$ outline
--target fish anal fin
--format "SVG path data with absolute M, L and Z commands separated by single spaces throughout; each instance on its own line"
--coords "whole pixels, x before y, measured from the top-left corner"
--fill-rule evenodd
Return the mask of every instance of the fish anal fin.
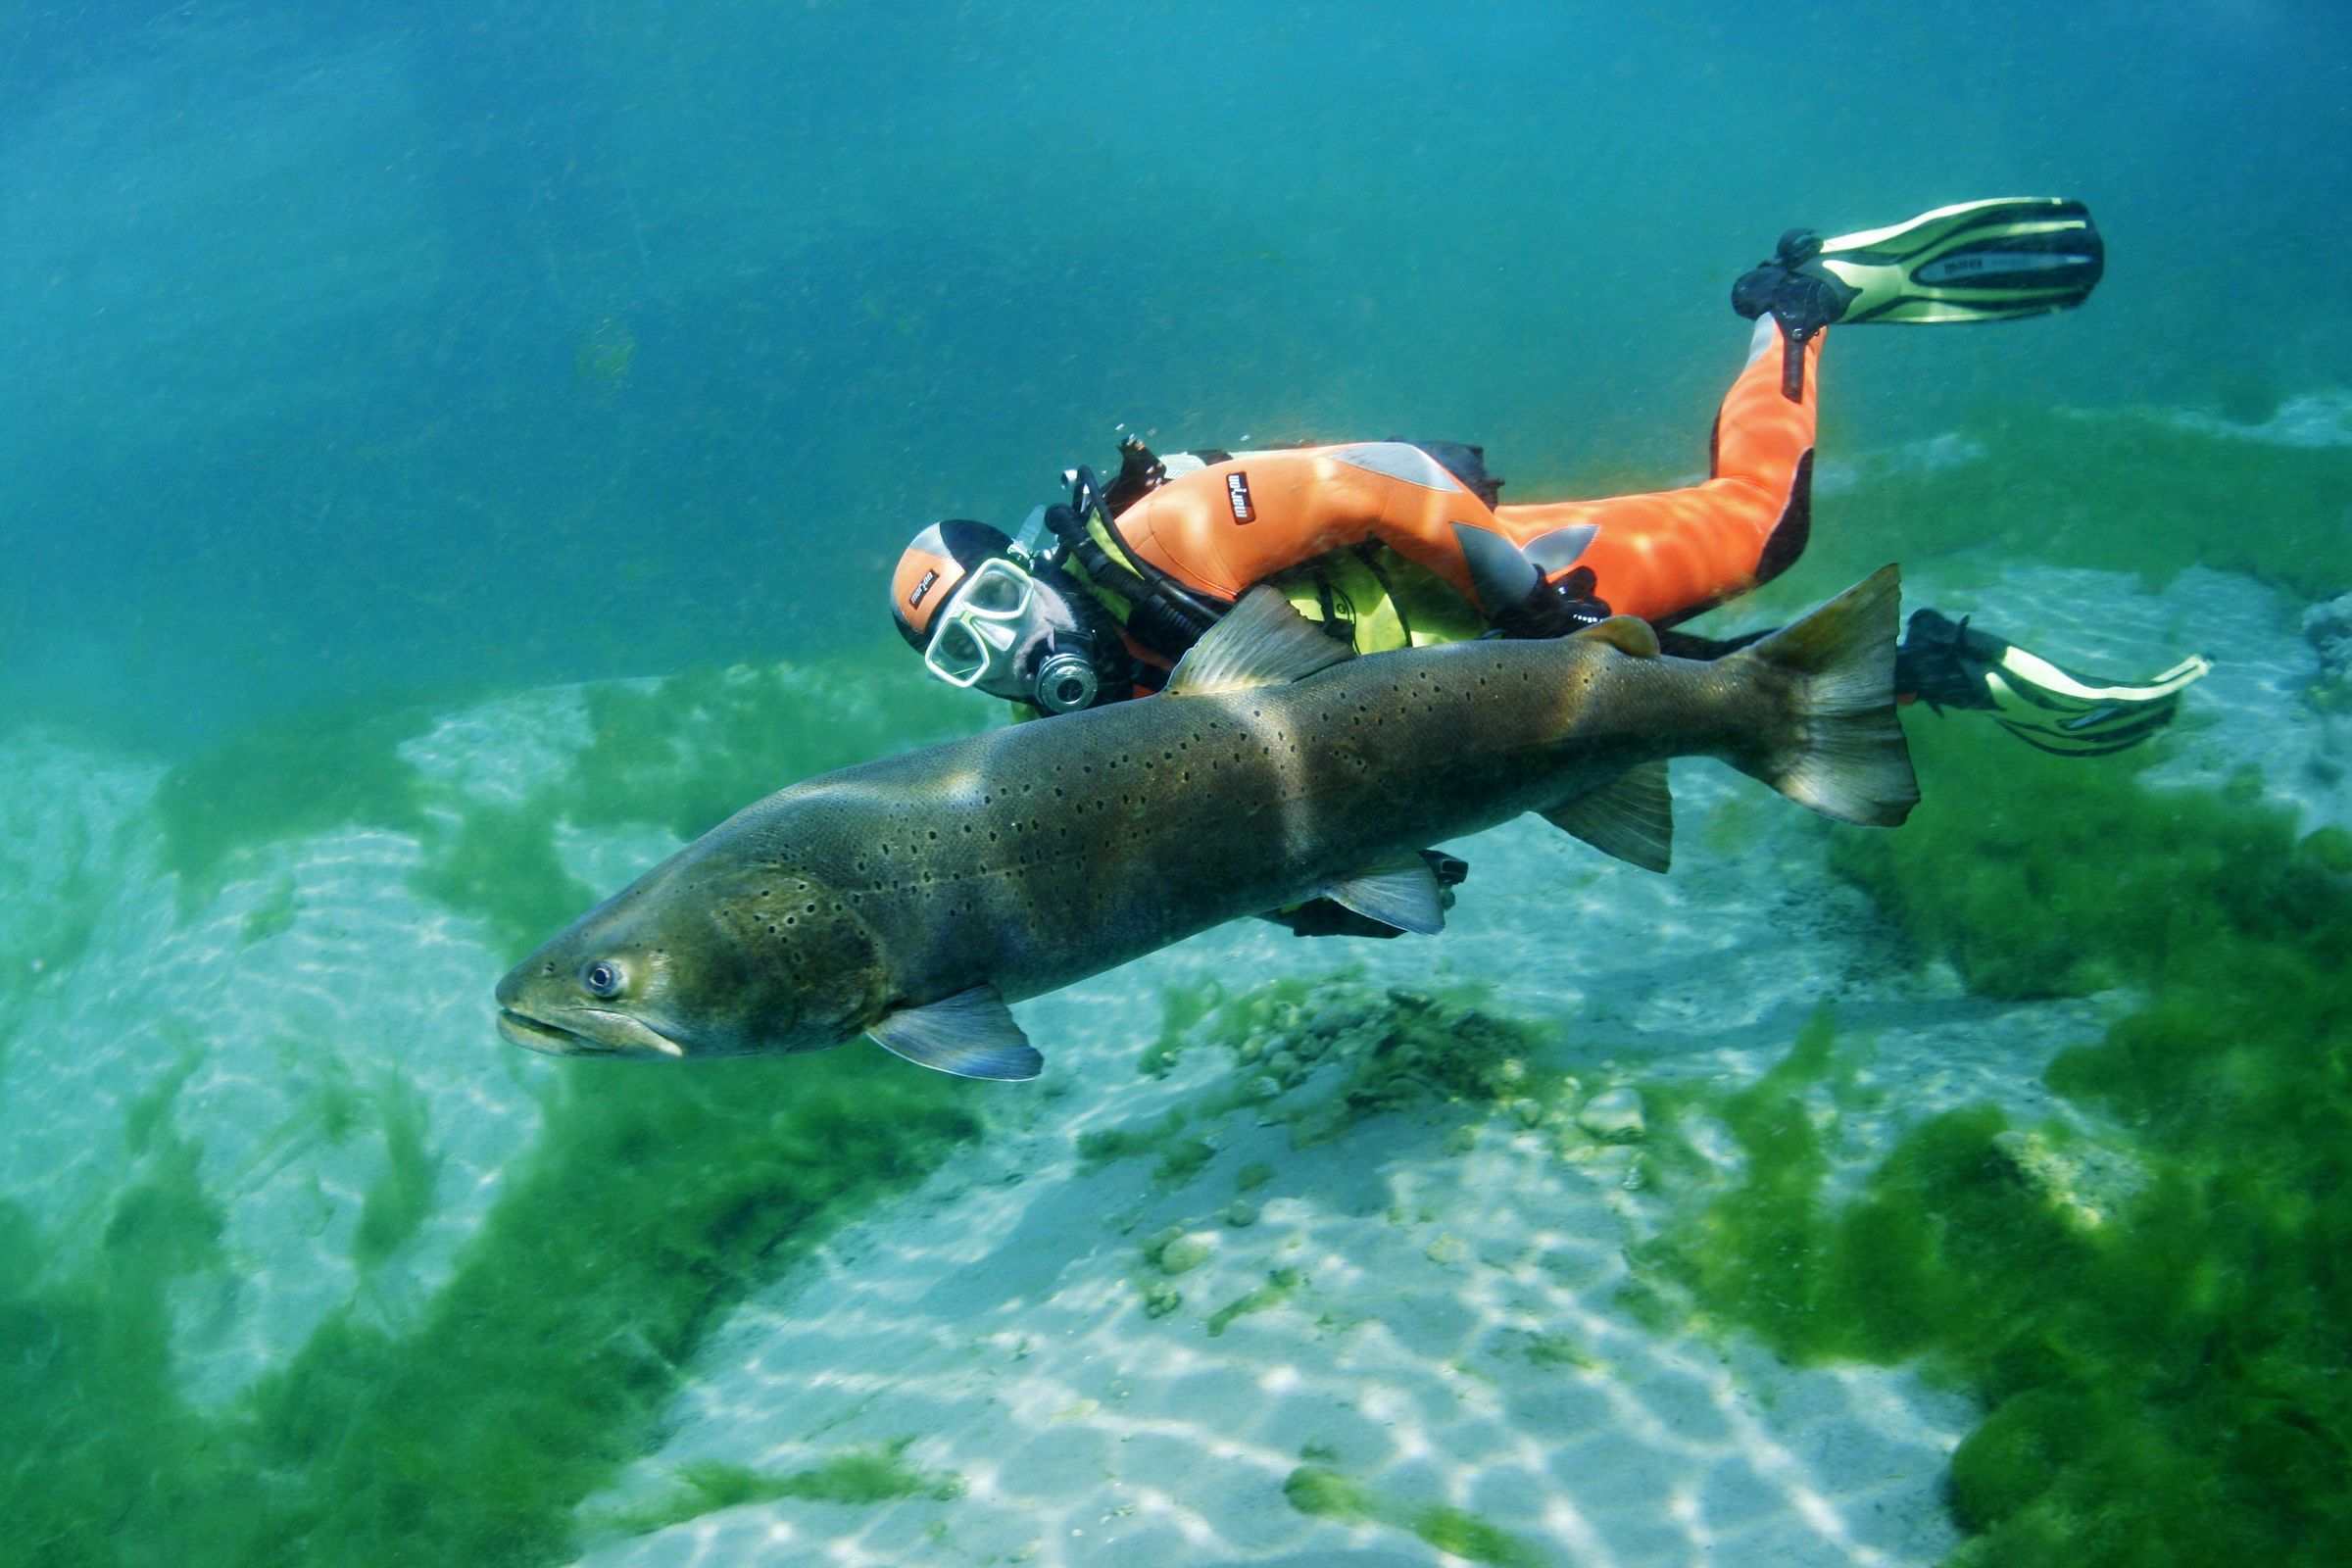
M 1673 826 L 1667 764 L 1662 760 L 1634 766 L 1599 787 L 1541 812 L 1547 821 L 1604 853 L 1646 870 L 1665 872 L 1670 866 Z
M 1184 655 L 1169 677 L 1163 695 L 1203 695 L 1290 683 L 1354 656 L 1350 645 L 1324 632 L 1298 612 L 1278 590 L 1262 584 L 1249 591 L 1235 608 Z
M 1437 935 L 1444 927 L 1443 891 L 1427 860 L 1417 855 L 1410 858 L 1374 866 L 1335 882 L 1323 890 L 1324 895 L 1359 914 L 1418 935 Z
M 865 1032 L 888 1051 L 915 1064 L 962 1077 L 1014 1081 L 1036 1078 L 1042 1070 L 1042 1056 L 1029 1042 L 994 985 L 984 985 L 930 1004 L 894 1010 Z
M 1661 649 L 1655 630 L 1645 621 L 1631 615 L 1614 615 L 1575 632 L 1573 636 L 1605 642 L 1632 656 L 1645 658 L 1659 657 Z

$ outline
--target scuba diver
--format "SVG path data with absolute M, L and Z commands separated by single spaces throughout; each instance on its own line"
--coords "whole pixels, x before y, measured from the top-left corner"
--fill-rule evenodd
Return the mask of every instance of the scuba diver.
M 1829 238 L 1794 229 L 1732 289 L 1734 311 L 1755 322 L 1746 363 L 1724 399 L 1713 429 L 1709 478 L 1689 488 L 1586 501 L 1505 504 L 1477 445 L 1395 440 L 1270 450 L 1155 455 L 1130 435 L 1107 487 L 1086 467 L 1069 470 L 1070 501 L 1037 510 L 1017 539 L 977 520 L 946 520 L 922 529 L 898 562 L 890 590 L 896 625 L 939 679 L 1010 700 L 1022 717 L 1064 713 L 1157 692 L 1180 656 L 1254 584 L 1274 583 L 1305 616 L 1364 653 L 1485 636 L 1557 637 L 1621 613 L 1651 622 L 1666 654 L 1709 660 L 1769 633 L 1715 640 L 1672 628 L 1786 571 L 1809 536 L 1818 365 L 1827 327 L 1845 323 L 1990 321 L 2071 309 L 2086 299 L 2103 272 L 2103 244 L 2082 203 L 2034 197 L 1956 204 L 1894 225 Z M 2141 742 L 2173 718 L 2180 693 L 2210 667 L 2195 657 L 2145 682 L 2078 676 L 1978 626 L 1921 608 L 1896 650 L 1897 698 L 1941 711 L 1982 711 L 2025 743 L 2064 756 L 2101 756 Z M 1269 916 L 1302 934 L 1396 935 L 1395 930 L 1319 900 Z M 1460 881 L 1462 861 L 1430 854 L 1442 882 Z

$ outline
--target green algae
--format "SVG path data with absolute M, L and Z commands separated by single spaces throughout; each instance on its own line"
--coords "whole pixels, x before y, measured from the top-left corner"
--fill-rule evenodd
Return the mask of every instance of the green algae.
M 1564 1074 L 1533 1064 L 1555 1032 L 1494 1008 L 1489 988 L 1465 981 L 1422 989 L 1377 987 L 1350 968 L 1322 976 L 1288 977 L 1237 992 L 1217 984 L 1164 994 L 1166 1058 L 1192 1044 L 1221 1045 L 1231 1061 L 1230 1073 L 1161 1118 L 1085 1132 L 1076 1143 L 1084 1168 L 1149 1153 L 1160 1154 L 1159 1180 L 1175 1185 L 1191 1179 L 1214 1156 L 1214 1141 L 1194 1129 L 1246 1106 L 1290 1125 L 1295 1148 L 1338 1138 L 1370 1117 L 1431 1105 L 1476 1111 L 1505 1102 L 1553 1107 L 1570 1085 Z M 1273 1176 L 1261 1161 L 1236 1174 L 1237 1188 L 1248 1192 Z
M 2126 770 L 2012 755 L 1973 762 L 1955 747 L 1922 762 L 1958 777 L 1900 833 L 1838 848 L 1838 863 L 1876 897 L 1923 955 L 1946 957 L 1975 990 L 1997 997 L 2063 995 L 2124 984 L 2142 999 L 2131 1014 L 2054 1057 L 2045 1082 L 2088 1117 L 2085 1127 L 2014 1128 L 1991 1106 L 1960 1106 L 1913 1126 L 1841 1201 L 1828 1196 L 1838 1108 L 1833 1088 L 1853 1062 L 1820 1018 L 1763 1080 L 1732 1091 L 1664 1096 L 1672 1114 L 1718 1118 L 1743 1154 L 1738 1179 L 1686 1200 L 1640 1261 L 1651 1309 L 1677 1294 L 1709 1320 L 1751 1332 L 1791 1362 L 1910 1362 L 1980 1400 L 1985 1416 L 1953 1456 L 1950 1505 L 1969 1537 L 1951 1560 L 1961 1568 L 2170 1568 L 2238 1560 L 2313 1566 L 2352 1560 L 2352 1021 L 2343 1008 L 2342 954 L 2352 951 L 2352 885 L 2251 790 L 2149 792 Z
M 172 1371 L 167 1293 L 173 1280 L 218 1264 L 219 1209 L 197 1182 L 196 1155 L 160 1108 L 137 1119 L 142 1177 L 115 1199 L 94 1261 L 69 1269 L 59 1247 L 12 1211 L 0 1210 L 0 1437 L 15 1459 L 0 1480 L 0 1508 L 41 1561 L 211 1565 L 538 1563 L 562 1560 L 575 1548 L 573 1506 L 648 1446 L 696 1345 L 734 1300 L 789 1264 L 843 1218 L 919 1177 L 976 1125 L 954 1085 L 869 1057 L 705 1064 L 699 1071 L 567 1071 L 539 1146 L 506 1179 L 499 1201 L 415 1327 L 395 1333 L 345 1310 L 327 1319 L 295 1356 L 221 1412 L 195 1412 L 179 1397 Z M 845 1461 L 782 1495 L 848 1497 L 872 1489 L 881 1470 Z
M 377 1323 L 360 1299 L 328 1317 L 291 1358 L 220 1409 L 197 1410 L 180 1395 L 172 1357 L 172 1298 L 184 1281 L 222 1274 L 221 1208 L 199 1181 L 199 1151 L 172 1129 L 171 1100 L 201 1058 L 193 1052 L 125 1117 L 132 1179 L 99 1210 L 53 1234 L 0 1205 L 0 1507 L 15 1550 L 62 1564 L 533 1563 L 562 1560 L 575 1549 L 573 1507 L 657 1438 L 656 1420 L 700 1339 L 735 1299 L 787 1267 L 839 1221 L 918 1178 L 976 1126 L 956 1087 L 862 1058 L 705 1064 L 684 1073 L 561 1068 L 541 1143 L 501 1177 L 500 1197 L 444 1289 L 400 1330 Z M 193 912 L 270 845 L 356 826 L 405 834 L 422 847 L 411 890 L 483 921 L 495 940 L 519 948 L 579 913 L 595 896 L 565 873 L 554 849 L 557 823 L 641 821 L 695 831 L 793 776 L 876 756 L 914 722 L 969 729 L 973 715 L 914 674 L 878 681 L 841 676 L 693 675 L 608 710 L 578 770 L 537 781 L 521 805 L 483 803 L 409 763 L 400 747 L 432 727 L 424 712 L 316 714 L 235 735 L 166 773 L 155 796 L 166 870 L 177 873 L 182 913 Z M 381 1132 L 384 1163 L 361 1203 L 352 1251 L 362 1269 L 387 1267 L 430 1214 L 436 1166 L 420 1099 L 397 1086 L 365 1093 L 332 1069 L 314 1074 L 303 1119 L 267 1140 L 268 1158 L 300 1141 Z M 913 1485 L 891 1453 L 844 1454 L 783 1484 L 776 1496 L 847 1502 Z M 71 879 L 58 898 L 69 908 L 8 978 L 56 971 L 95 930 L 101 889 Z M 259 943 L 290 929 L 300 911 L 295 878 L 281 874 L 251 906 L 240 936 Z M 830 693 L 853 714 L 810 724 L 807 697 Z
M 43 826 L 44 849 L 54 856 L 55 878 L 35 893 L 40 878 L 23 851 L 0 846 L 0 885 L 13 889 L 19 901 L 38 899 L 38 914 L 0 931 L 0 1003 L 19 999 L 69 974 L 86 954 L 98 929 L 106 902 L 102 856 L 86 821 L 73 819 Z
M 963 1495 L 964 1482 L 953 1472 L 922 1472 L 906 1463 L 903 1455 L 915 1440 L 906 1436 L 882 1445 L 842 1450 L 809 1470 L 780 1475 L 717 1461 L 696 1461 L 678 1468 L 679 1489 L 667 1498 L 615 1515 L 609 1523 L 618 1534 L 645 1535 L 729 1507 L 790 1499 L 867 1507 L 909 1498 L 948 1502 Z
M 0 1202 L 0 1512 L 20 1559 L 64 1567 L 170 1560 L 169 1543 L 228 1533 L 255 1495 L 255 1482 L 213 1443 L 210 1427 L 181 1403 L 172 1372 L 170 1292 L 178 1281 L 220 1266 L 221 1210 L 196 1179 L 201 1151 L 175 1131 L 169 1110 L 185 1071 L 148 1092 L 125 1142 L 134 1161 L 130 1179 L 110 1200 L 92 1255 L 76 1254 L 72 1266 L 20 1208 Z
M 430 1529 L 443 1558 L 545 1560 L 569 1546 L 568 1507 L 651 1441 L 655 1416 L 715 1315 L 859 1202 L 920 1175 L 948 1141 L 972 1131 L 952 1091 L 859 1056 L 809 1072 L 810 1062 L 711 1063 L 709 1071 L 574 1080 L 544 1147 L 483 1226 L 460 1270 L 415 1334 L 394 1341 L 349 1322 L 332 1324 L 258 1396 L 260 1446 L 274 1463 L 320 1462 L 331 1505 L 308 1534 L 366 1556 Z
M 1295 1509 L 1309 1516 L 1333 1518 L 1349 1524 L 1370 1521 L 1375 1497 L 1369 1490 L 1334 1470 L 1318 1465 L 1302 1465 L 1294 1470 L 1284 1484 L 1284 1494 Z
M 451 822 L 439 821 L 425 829 L 426 858 L 408 878 L 409 889 L 417 896 L 482 921 L 503 956 L 517 958 L 595 904 L 597 895 L 563 867 L 553 838 L 554 817 L 544 808 L 477 806 Z
M 1173 1225 L 1156 1234 L 1144 1244 L 1143 1252 L 1146 1263 L 1160 1273 L 1172 1277 L 1187 1273 L 1206 1262 L 1213 1253 L 1213 1242 Z
M 352 826 L 414 832 L 424 820 L 423 799 L 416 770 L 398 754 L 401 743 L 430 730 L 433 717 L 420 708 L 389 711 L 369 707 L 304 713 L 273 719 L 221 740 L 172 768 L 158 784 L 154 802 L 162 831 L 164 866 L 178 874 L 180 906 L 187 913 L 208 902 L 235 869 L 265 845 Z
M 1180 1137 L 1163 1143 L 1161 1157 L 1154 1174 L 1159 1181 L 1172 1185 L 1181 1185 L 1193 1179 L 1214 1156 L 1215 1149 L 1207 1140 L 1198 1137 Z
M 439 1165 L 428 1148 L 426 1107 L 423 1097 L 402 1079 L 388 1078 L 373 1098 L 380 1114 L 386 1166 L 364 1198 L 354 1239 L 353 1259 L 364 1269 L 378 1265 L 418 1230 L 429 1213 Z
M 1957 463 L 1864 472 L 1860 483 L 1820 499 L 1802 574 L 1804 595 L 1851 581 L 1892 558 L 1910 561 L 1974 551 L 1998 559 L 2132 572 L 2160 589 L 2189 564 L 2252 575 L 2306 600 L 2325 598 L 2352 582 L 2352 531 L 2342 527 L 2343 498 L 2352 492 L 2352 448 L 2290 446 L 2189 427 L 2158 414 L 2132 412 L 2080 413 L 2026 409 L 1980 417 L 1964 431 L 1974 456 Z
M 2341 872 L 2330 868 L 2332 841 L 2321 834 L 2300 841 L 2290 812 L 2259 808 L 2247 788 L 2152 792 L 2136 787 L 2127 758 L 2092 763 L 2054 757 L 1934 721 L 1909 725 L 1920 772 L 1936 783 L 1900 833 L 1834 836 L 1832 866 L 1870 893 L 1921 956 L 1947 958 L 1973 992 L 2001 999 L 2081 996 L 2115 986 L 2214 975 L 2260 950 L 2294 944 L 2341 896 Z
M 518 950 L 552 932 L 594 900 L 558 861 L 553 835 L 560 820 L 593 828 L 647 824 L 691 839 L 753 801 L 801 778 L 902 749 L 907 735 L 935 738 L 969 732 L 980 722 L 967 701 L 893 657 L 870 650 L 810 665 L 766 669 L 697 667 L 655 681 L 603 683 L 584 691 L 589 740 L 562 773 L 534 780 L 522 803 L 489 804 L 428 777 L 400 753 L 403 744 L 432 731 L 434 710 L 363 706 L 277 718 L 224 738 L 169 769 L 155 792 L 166 869 L 178 873 L 182 913 L 193 912 L 270 845 L 348 828 L 375 828 L 419 839 L 425 854 L 412 888 L 458 912 L 482 918 L 505 949 Z M 273 890 L 248 920 L 246 940 L 262 940 L 291 924 L 289 885 Z
M 1265 1283 L 1214 1311 L 1205 1322 L 1210 1337 L 1220 1336 L 1240 1317 L 1274 1309 L 1287 1302 L 1304 1283 L 1304 1276 L 1296 1268 L 1283 1267 L 1269 1271 Z
M 1559 1119 L 1572 1079 L 1530 1062 L 1549 1042 L 1552 1032 L 1495 1009 L 1485 987 L 1459 983 L 1423 990 L 1378 987 L 1352 968 L 1324 976 L 1289 977 L 1240 991 L 1218 984 L 1163 994 L 1162 1056 L 1168 1064 L 1195 1046 L 1222 1047 L 1230 1068 L 1169 1111 L 1119 1126 L 1090 1129 L 1075 1139 L 1082 1172 L 1119 1160 L 1155 1156 L 1154 1181 L 1170 1189 L 1191 1182 L 1215 1157 L 1225 1118 L 1246 1108 L 1253 1119 L 1288 1123 L 1294 1148 L 1335 1139 L 1371 1117 L 1424 1109 L 1473 1117 L 1505 1105 Z M 1186 1226 L 1172 1226 L 1145 1240 L 1133 1283 L 1149 1318 L 1179 1311 L 1186 1298 L 1169 1281 L 1205 1263 L 1214 1244 Z M 1241 1317 L 1282 1306 L 1305 1284 L 1300 1271 L 1286 1267 L 1207 1315 L 1207 1333 L 1220 1336 Z M 1276 1179 L 1273 1165 L 1254 1160 L 1234 1173 L 1236 1192 L 1252 1193 Z M 1236 1200 L 1213 1215 L 1228 1227 L 1246 1227 L 1258 1221 L 1257 1206 Z
M 1186 1141 L 1191 1117 L 1182 1106 L 1155 1120 L 1082 1132 L 1074 1142 L 1084 1174 L 1121 1160 L 1160 1152 Z
M 1328 1467 L 1312 1464 L 1296 1467 L 1284 1483 L 1284 1496 L 1300 1513 L 1348 1524 L 1379 1524 L 1411 1532 L 1431 1546 L 1465 1560 L 1507 1568 L 1533 1568 L 1544 1560 L 1525 1543 L 1466 1511 L 1446 1505 L 1410 1505 Z
M 1424 1542 L 1441 1551 L 1475 1562 L 1517 1568 L 1539 1562 L 1538 1555 L 1516 1538 L 1464 1510 L 1438 1504 L 1412 1514 L 1408 1528 Z
M 947 1501 L 961 1495 L 965 1488 L 960 1477 L 952 1472 L 921 1472 L 904 1462 L 903 1454 L 914 1440 L 904 1437 L 875 1447 L 851 1450 L 833 1456 L 814 1469 L 780 1478 L 773 1495 L 843 1504 L 867 1505 L 907 1498 Z
M 958 695 L 916 673 L 859 670 L 847 659 L 817 668 L 695 668 L 654 682 L 603 684 L 584 692 L 590 739 L 562 774 L 541 780 L 520 804 L 492 805 L 454 796 L 436 799 L 438 818 L 420 830 L 427 858 L 410 883 L 419 895 L 485 922 L 505 953 L 517 956 L 588 907 L 598 895 L 563 868 L 553 837 L 560 821 L 591 827 L 654 826 L 683 840 L 698 836 L 743 807 L 796 780 L 885 754 L 906 733 L 953 734 L 973 728 L 973 714 L 948 701 Z
M 1598 1358 L 1579 1341 L 1565 1335 L 1534 1333 L 1527 1336 L 1523 1346 L 1523 1353 L 1532 1364 L 1548 1369 L 1581 1371 L 1595 1368 L 1600 1364 Z
M 293 929 L 299 910 L 295 880 L 291 874 L 283 874 L 274 881 L 266 895 L 248 913 L 240 928 L 240 941 L 247 945 L 261 943 Z
M 586 695 L 591 742 L 579 755 L 556 804 L 570 820 L 590 826 L 657 825 L 685 840 L 699 835 L 746 805 L 806 776 L 904 750 L 908 735 L 942 737 L 977 729 L 980 720 L 966 695 L 931 679 L 903 657 L 869 649 L 859 657 L 771 670 L 694 668 L 647 685 L 614 683 L 591 688 Z

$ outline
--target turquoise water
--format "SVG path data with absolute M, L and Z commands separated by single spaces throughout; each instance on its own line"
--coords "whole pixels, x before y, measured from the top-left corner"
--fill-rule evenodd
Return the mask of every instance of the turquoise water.
M 2303 630 L 2311 608 L 2352 588 L 2351 42 L 2326 8 L 2207 0 L 2165 8 L 1434 7 L 647 5 L 10 8 L 0 30 L 0 1560 L 32 1563 L 2179 1563 L 2342 1560 L 2352 1536 L 2352 1402 L 2343 1396 L 2352 1055 L 2339 1004 L 2352 901 L 2342 669 Z M 1400 434 L 1481 440 L 1516 501 L 1687 480 L 1746 335 L 1724 296 L 1787 226 L 1861 227 L 1974 195 L 2079 195 L 2109 237 L 2109 277 L 2080 314 L 1977 330 L 1839 332 L 1828 350 L 1814 547 L 1752 615 L 1782 615 L 1898 557 L 1911 593 L 2080 666 L 2132 674 L 2203 650 L 2220 662 L 2165 738 L 2112 762 L 2045 761 L 1954 719 L 1911 714 L 1927 806 L 1896 835 L 1835 831 L 1705 764 L 1678 764 L 1679 867 L 1652 879 L 1527 823 L 1467 845 L 1477 874 L 1438 942 L 1315 944 L 1229 928 L 1020 1009 L 1050 1067 L 1035 1086 L 951 1084 L 859 1047 L 820 1059 L 656 1070 L 523 1057 L 489 1029 L 489 985 L 547 931 L 765 789 L 991 720 L 917 672 L 883 623 L 882 581 L 912 529 L 943 514 L 1012 521 L 1131 429 L 1162 448 Z

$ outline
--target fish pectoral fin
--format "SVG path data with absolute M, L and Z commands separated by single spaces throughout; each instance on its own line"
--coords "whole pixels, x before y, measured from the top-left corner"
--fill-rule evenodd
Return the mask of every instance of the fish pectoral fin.
M 1630 655 L 1644 658 L 1657 658 L 1662 650 L 1655 629 L 1647 622 L 1634 616 L 1614 615 L 1573 633 L 1573 637 L 1594 639 L 1605 642 Z
M 1026 1037 L 994 985 L 983 985 L 931 1004 L 895 1010 L 865 1032 L 888 1051 L 913 1063 L 962 1077 L 1014 1081 L 1033 1079 L 1042 1072 L 1042 1057 Z
M 1443 890 L 1427 860 L 1417 855 L 1413 858 L 1376 866 L 1338 881 L 1323 890 L 1326 897 L 1364 916 L 1414 934 L 1437 935 L 1444 927 Z
M 1323 631 L 1298 612 L 1279 591 L 1263 583 L 1247 593 L 1236 607 L 1182 657 L 1165 685 L 1163 695 L 1202 695 L 1291 683 L 1354 656 L 1351 645 Z
M 1663 872 L 1669 869 L 1673 828 L 1671 798 L 1666 761 L 1661 760 L 1633 766 L 1601 786 L 1541 812 L 1544 819 L 1602 852 L 1644 869 Z

